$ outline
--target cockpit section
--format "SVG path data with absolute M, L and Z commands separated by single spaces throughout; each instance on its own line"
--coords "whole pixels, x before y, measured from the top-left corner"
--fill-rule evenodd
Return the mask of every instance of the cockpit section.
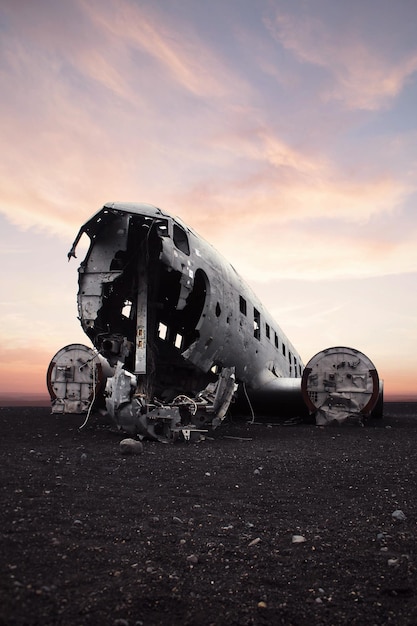
M 198 371 L 181 356 L 199 337 L 199 323 L 204 309 L 209 288 L 207 276 L 201 268 L 194 268 L 191 263 L 189 238 L 185 228 L 171 218 L 160 216 L 156 208 L 153 215 L 127 212 L 106 207 L 83 226 L 68 256 L 75 256 L 76 245 L 84 232 L 90 239 L 90 246 L 79 270 L 78 312 L 81 325 L 95 347 L 114 368 L 119 361 L 129 371 L 138 376 L 140 391 L 147 394 L 162 396 L 176 395 L 178 388 L 185 392 L 206 385 L 211 376 Z

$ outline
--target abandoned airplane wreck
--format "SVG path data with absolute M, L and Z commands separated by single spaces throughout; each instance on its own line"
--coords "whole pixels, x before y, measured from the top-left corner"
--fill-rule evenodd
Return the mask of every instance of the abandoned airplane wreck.
M 126 433 L 167 441 L 180 437 L 191 439 L 221 423 L 232 402 L 239 412 L 308 417 L 314 416 L 318 423 L 363 419 L 382 404 L 382 388 L 375 367 L 365 355 L 351 348 L 330 348 L 316 355 L 305 367 L 296 349 L 256 296 L 231 265 L 202 238 L 179 220 L 148 204 L 108 203 L 82 226 L 68 255 L 69 259 L 76 256 L 76 248 L 84 234 L 89 239 L 88 252 L 79 267 L 78 312 L 81 326 L 93 345 L 71 344 L 57 351 L 48 368 L 47 383 L 54 413 L 86 413 L 86 422 L 93 411 L 108 414 Z

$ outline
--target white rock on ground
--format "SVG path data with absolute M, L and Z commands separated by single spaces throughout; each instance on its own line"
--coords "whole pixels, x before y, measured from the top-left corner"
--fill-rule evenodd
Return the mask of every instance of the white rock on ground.
M 140 455 L 143 451 L 143 444 L 139 441 L 135 440 L 131 438 L 127 438 L 120 441 L 120 451 L 122 455 Z

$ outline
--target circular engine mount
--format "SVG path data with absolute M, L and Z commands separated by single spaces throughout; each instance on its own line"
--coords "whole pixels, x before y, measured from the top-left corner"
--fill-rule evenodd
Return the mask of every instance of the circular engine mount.
M 51 360 L 47 373 L 47 385 L 52 405 L 52 413 L 85 413 L 89 408 L 103 386 L 106 378 L 104 360 L 96 351 L 82 344 L 69 344 L 60 349 Z
M 376 368 L 368 357 L 356 349 L 345 347 L 332 347 L 317 353 L 307 364 L 303 373 L 301 384 L 303 398 L 310 412 L 316 414 L 316 423 L 322 425 L 333 422 L 356 421 L 361 422 L 363 417 L 369 415 L 375 407 L 378 401 L 380 390 L 379 378 Z

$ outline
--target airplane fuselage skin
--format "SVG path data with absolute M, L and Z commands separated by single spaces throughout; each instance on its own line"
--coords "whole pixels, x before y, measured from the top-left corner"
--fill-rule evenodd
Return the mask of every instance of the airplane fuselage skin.
M 100 353 L 113 365 L 121 361 L 126 369 L 136 375 L 140 390 L 150 398 L 155 396 L 167 402 L 179 393 L 190 395 L 203 387 L 224 368 L 235 367 L 236 382 L 244 384 L 249 392 L 267 387 L 280 379 L 301 378 L 304 367 L 300 356 L 284 333 L 249 287 L 230 264 L 201 237 L 179 220 L 148 204 L 108 203 L 82 227 L 69 256 L 75 256 L 75 249 L 82 234 L 86 233 L 91 238 L 88 252 L 79 269 L 78 311 L 82 327 Z

